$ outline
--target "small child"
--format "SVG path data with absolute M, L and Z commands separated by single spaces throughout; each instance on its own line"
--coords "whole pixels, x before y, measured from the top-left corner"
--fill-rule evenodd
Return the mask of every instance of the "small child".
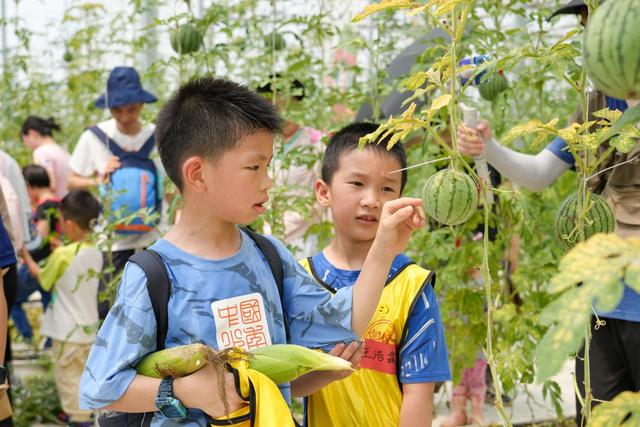
M 273 152 L 273 137 L 282 133 L 282 121 L 271 103 L 245 87 L 229 81 L 205 77 L 185 83 L 166 104 L 157 117 L 156 138 L 161 159 L 168 177 L 176 184 L 185 202 L 181 220 L 161 239 L 150 247 L 161 257 L 171 282 L 172 294 L 167 306 L 168 328 L 164 342 L 167 348 L 193 343 L 205 343 L 218 351 L 236 345 L 249 350 L 270 344 L 292 343 L 312 347 L 332 347 L 340 343 L 356 341 L 364 332 L 373 314 L 393 259 L 406 245 L 413 229 L 424 225 L 424 216 L 420 210 L 421 200 L 404 198 L 390 202 L 380 213 L 381 225 L 364 264 L 361 277 L 353 288 L 345 289 L 332 296 L 316 284 L 281 242 L 274 238 L 263 238 L 277 253 L 283 268 L 282 293 L 280 293 L 269 263 L 249 232 L 239 229 L 237 224 L 251 224 L 265 211 L 272 182 L 268 174 Z M 135 365 L 146 355 L 156 351 L 158 326 L 147 287 L 147 276 L 135 262 L 128 262 L 125 268 L 114 305 L 102 326 L 92 350 L 81 382 L 80 399 L 83 407 L 116 411 L 127 414 L 153 412 L 151 426 L 180 424 L 189 427 L 211 425 L 210 418 L 225 415 L 225 408 L 218 394 L 218 381 L 224 381 L 229 410 L 233 411 L 250 407 L 248 399 L 237 394 L 233 373 L 219 375 L 211 364 L 186 377 L 155 379 L 136 374 Z M 301 390 L 313 392 L 334 379 L 331 375 L 298 378 L 292 385 L 282 383 L 280 390 L 285 399 Z M 358 344 L 348 345 L 352 354 Z M 129 419 L 118 425 L 132 425 Z
M 101 271 L 103 262 L 101 253 L 90 241 L 92 225 L 100 213 L 100 204 L 91 193 L 84 190 L 76 190 L 67 194 L 60 203 L 60 223 L 62 231 L 70 243 L 55 249 L 47 260 L 43 268 L 40 268 L 27 251 L 23 250 L 21 254 L 30 271 L 40 282 L 43 289 L 53 292 L 51 302 L 43 316 L 41 331 L 42 335 L 52 338 L 52 355 L 55 380 L 63 411 L 70 417 L 70 425 L 77 427 L 92 426 L 92 411 L 79 409 L 78 394 L 80 380 L 98 325 L 98 309 L 97 305 L 98 283 L 97 273 Z
M 39 248 L 30 252 L 35 261 L 38 262 L 49 256 L 53 248 L 59 244 L 58 236 L 60 231 L 59 221 L 59 210 L 60 200 L 51 189 L 49 175 L 47 171 L 44 167 L 36 165 L 28 165 L 23 168 L 23 175 L 27 184 L 27 188 L 31 204 L 34 212 L 33 219 L 42 241 L 42 243 Z
M 435 383 L 451 379 L 443 327 L 434 288 L 435 273 L 418 266 L 406 255 L 398 254 L 389 268 L 385 287 L 372 320 L 364 335 L 364 350 L 358 369 L 352 376 L 328 385 L 306 399 L 306 420 L 309 427 L 394 426 L 431 426 Z M 326 150 L 321 171 L 322 179 L 315 183 L 316 197 L 321 206 L 330 209 L 334 227 L 334 239 L 323 251 L 301 262 L 323 287 L 333 293 L 350 288 L 362 274 L 361 269 L 383 219 L 382 208 L 400 197 L 407 179 L 407 171 L 398 172 L 406 166 L 406 155 L 400 142 L 387 151 L 387 139 L 366 145 L 362 151 L 358 149 L 359 139 L 377 129 L 378 125 L 370 123 L 355 123 L 345 127 L 332 137 Z

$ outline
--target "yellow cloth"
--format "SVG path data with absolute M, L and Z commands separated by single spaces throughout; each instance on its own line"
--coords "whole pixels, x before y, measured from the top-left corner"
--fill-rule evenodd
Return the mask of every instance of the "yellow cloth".
M 293 419 L 289 408 L 276 384 L 263 374 L 257 371 L 248 368 L 244 364 L 237 364 L 235 368 L 236 384 L 239 384 L 239 395 L 250 404 L 229 414 L 229 417 L 221 417 L 213 420 L 211 426 L 230 425 L 238 427 L 294 427 Z
M 392 278 L 385 287 L 373 317 L 364 335 L 364 346 L 363 355 L 358 368 L 353 374 L 342 380 L 331 383 L 308 397 L 307 404 L 307 427 L 352 427 L 356 426 L 379 427 L 399 426 L 400 409 L 402 404 L 402 392 L 398 377 L 398 351 L 404 343 L 406 332 L 406 325 L 412 306 L 422 291 L 432 281 L 432 273 L 415 264 L 409 264 Z M 314 274 L 308 260 L 304 259 L 300 263 L 309 273 Z

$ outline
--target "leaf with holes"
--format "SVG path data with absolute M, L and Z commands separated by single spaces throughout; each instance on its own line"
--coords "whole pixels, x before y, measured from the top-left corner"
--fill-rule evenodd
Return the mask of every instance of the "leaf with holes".
M 611 427 L 621 426 L 628 427 L 636 426 L 640 425 L 640 393 L 636 392 L 627 391 L 619 394 L 611 402 L 604 402 L 594 408 L 589 422 L 588 427 L 606 426 Z

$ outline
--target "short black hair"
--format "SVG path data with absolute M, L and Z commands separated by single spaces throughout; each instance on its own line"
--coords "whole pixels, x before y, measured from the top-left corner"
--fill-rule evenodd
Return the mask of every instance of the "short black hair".
M 244 86 L 231 81 L 210 77 L 202 77 L 190 81 L 180 87 L 160 111 L 156 123 L 155 137 L 162 163 L 169 178 L 182 190 L 183 185 L 181 171 L 184 160 L 192 156 L 199 156 L 214 160 L 218 159 L 226 152 L 234 148 L 239 140 L 258 131 L 263 130 L 275 135 L 282 133 L 283 121 L 279 116 L 274 105 L 260 95 Z
M 50 179 L 49 175 L 46 169 L 41 166 L 32 164 L 25 166 L 22 170 L 23 176 L 28 186 L 36 188 L 48 188 L 51 186 Z
M 21 135 L 26 135 L 28 131 L 32 129 L 36 131 L 43 136 L 51 136 L 54 131 L 60 131 L 60 127 L 52 116 L 46 119 L 36 116 L 29 116 L 23 123 L 21 129 Z
M 100 202 L 89 192 L 85 190 L 75 190 L 68 193 L 60 202 L 60 210 L 63 217 L 72 221 L 84 230 L 91 230 L 93 224 L 100 214 L 101 210 Z
M 341 129 L 331 137 L 325 152 L 322 164 L 321 173 L 322 180 L 330 184 L 333 177 L 339 168 L 340 157 L 346 152 L 358 150 L 360 138 L 374 132 L 378 129 L 379 124 L 366 122 L 356 122 L 346 126 Z M 376 140 L 375 143 L 370 143 L 366 144 L 365 149 L 375 150 L 384 153 L 397 159 L 402 169 L 407 168 L 407 162 L 406 153 L 403 146 L 400 142 L 396 143 L 390 150 L 387 150 L 387 143 L 390 137 L 390 136 Z M 405 186 L 407 181 L 407 171 L 403 169 L 401 180 L 401 193 Z

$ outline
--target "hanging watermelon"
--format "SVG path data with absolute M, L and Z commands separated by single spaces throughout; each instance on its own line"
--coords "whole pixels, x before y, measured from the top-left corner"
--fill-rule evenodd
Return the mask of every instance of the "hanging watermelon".
M 483 76 L 480 83 L 478 87 L 479 92 L 482 98 L 486 100 L 491 101 L 495 100 L 499 94 L 505 91 L 508 87 L 508 82 L 506 77 L 500 72 L 496 73 L 488 73 Z
M 478 194 L 478 188 L 476 184 L 470 176 L 463 172 L 448 168 L 440 171 L 429 177 L 425 183 L 423 189 L 423 201 L 425 210 L 427 214 L 440 223 L 447 225 L 456 225 L 461 224 L 469 220 L 476 210 L 478 206 L 479 199 Z
M 286 43 L 284 37 L 280 33 L 276 32 L 272 32 L 264 37 L 264 44 L 269 50 L 278 51 L 284 50 L 286 47 Z
M 171 46 L 176 53 L 181 54 L 190 54 L 198 51 L 202 45 L 203 41 L 203 37 L 196 27 L 192 24 L 186 23 L 188 24 L 181 25 L 172 32 L 170 36 L 170 40 Z

